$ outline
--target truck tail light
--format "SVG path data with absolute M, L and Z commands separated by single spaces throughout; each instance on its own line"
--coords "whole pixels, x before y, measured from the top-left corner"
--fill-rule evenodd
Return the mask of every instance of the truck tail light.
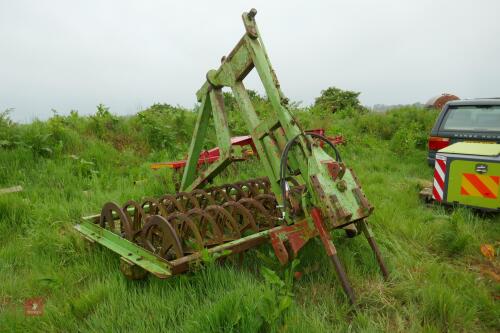
M 434 150 L 436 151 L 446 147 L 450 144 L 450 140 L 449 138 L 435 137 L 430 137 L 428 142 L 428 146 L 429 150 Z

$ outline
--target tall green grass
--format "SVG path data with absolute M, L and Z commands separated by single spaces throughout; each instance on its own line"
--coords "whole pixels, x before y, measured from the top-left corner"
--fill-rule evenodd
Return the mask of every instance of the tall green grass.
M 290 267 L 280 268 L 268 244 L 248 252 L 242 266 L 230 260 L 223 265 L 209 265 L 194 272 L 163 281 L 153 277 L 137 282 L 127 281 L 118 270 L 118 256 L 98 246 L 89 247 L 72 228 L 81 216 L 98 212 L 105 201 L 124 201 L 175 191 L 169 171 L 150 171 L 149 162 L 184 157 L 195 117 L 190 111 L 168 106 L 156 106 L 133 117 L 116 117 L 102 105 L 94 117 L 81 117 L 76 112 L 64 117 L 56 114 L 48 121 L 22 125 L 10 123 L 5 115 L 0 120 L 0 187 L 23 185 L 24 192 L 0 196 L 0 332 L 256 332 L 261 331 L 300 332 L 498 332 L 500 328 L 499 285 L 481 270 L 498 267 L 497 258 L 492 264 L 482 257 L 478 247 L 483 243 L 498 244 L 500 233 L 499 216 L 481 214 L 465 208 L 449 209 L 437 206 L 428 207 L 418 200 L 418 184 L 421 179 L 431 179 L 432 171 L 426 164 L 425 138 L 436 115 L 433 111 L 413 108 L 404 108 L 383 114 L 373 113 L 360 114 L 347 108 L 332 115 L 325 113 L 312 114 L 306 109 L 296 109 L 296 114 L 307 127 L 326 127 L 328 135 L 343 133 L 348 143 L 340 148 L 343 158 L 356 172 L 369 199 L 376 208 L 370 220 L 391 273 L 390 282 L 383 281 L 369 246 L 363 236 L 348 240 L 341 232 L 334 232 L 334 240 L 360 303 L 356 312 L 349 306 L 320 242 L 313 240 L 301 251 L 299 269 L 304 275 L 289 288 L 292 301 L 275 322 L 267 322 L 265 310 L 271 297 L 279 297 L 281 290 L 262 275 L 261 266 L 267 266 L 283 278 Z M 260 175 L 257 160 L 228 169 L 217 182 L 231 181 Z M 45 297 L 45 315 L 38 317 L 26 317 L 23 312 L 23 300 L 38 296 Z

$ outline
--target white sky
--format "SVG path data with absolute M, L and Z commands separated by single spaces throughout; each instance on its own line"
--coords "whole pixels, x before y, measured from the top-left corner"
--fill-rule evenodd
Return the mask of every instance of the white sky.
M 500 96 L 500 1 L 496 0 L 418 0 L 268 1 L 102 1 L 0 0 L 0 109 L 15 108 L 12 117 L 19 121 L 29 121 L 36 117 L 46 118 L 53 107 L 64 115 L 74 108 L 83 114 L 93 113 L 98 102 L 106 104 L 116 114 L 131 114 L 156 102 L 192 107 L 196 101 L 195 92 L 202 84 L 207 71 L 218 66 L 222 55 L 228 54 L 244 32 L 240 14 L 254 6 L 259 11 L 256 18 L 270 57 L 285 94 L 292 100 L 310 104 L 323 88 L 331 86 L 360 91 L 363 104 L 400 104 L 422 102 L 439 93 L 450 92 L 462 97 Z M 263 92 L 253 75 L 248 86 Z

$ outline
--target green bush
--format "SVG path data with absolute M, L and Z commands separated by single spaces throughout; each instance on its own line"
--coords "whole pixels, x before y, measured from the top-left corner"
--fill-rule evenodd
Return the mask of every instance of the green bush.
M 384 113 L 372 112 L 354 117 L 357 130 L 362 134 L 368 134 L 384 140 L 390 140 L 390 145 L 392 150 L 398 153 L 403 153 L 414 148 L 425 149 L 430 131 L 434 123 L 437 114 L 426 109 L 414 107 L 404 107 L 389 111 Z M 338 116 L 346 118 L 344 112 L 340 112 Z
M 89 129 L 91 133 L 101 139 L 105 139 L 110 137 L 109 133 L 116 129 L 116 126 L 118 122 L 118 118 L 109 111 L 109 107 L 107 107 L 101 103 L 97 106 L 97 110 L 95 114 L 90 117 Z
M 18 128 L 16 124 L 10 119 L 9 115 L 12 110 L 8 108 L 7 110 L 0 112 L 0 148 L 12 148 L 16 146 L 19 142 L 19 137 Z
M 61 147 L 57 145 L 55 141 L 51 137 L 52 135 L 48 126 L 46 122 L 43 122 L 39 120 L 36 120 L 29 125 L 22 128 L 22 142 L 21 146 L 30 149 L 35 157 L 49 157 L 53 155 L 55 150 L 60 150 Z
M 368 110 L 362 106 L 358 98 L 361 92 L 356 92 L 347 90 L 343 90 L 335 87 L 330 87 L 326 89 L 321 91 L 321 95 L 315 99 L 315 102 L 313 106 L 314 110 L 327 112 L 328 113 L 334 113 L 341 110 L 350 109 L 356 110 L 360 113 L 364 113 Z
M 83 142 L 80 135 L 71 125 L 72 123 L 67 118 L 74 117 L 74 113 L 67 117 L 59 116 L 54 109 L 54 115 L 47 122 L 48 128 L 52 142 L 57 143 L 59 148 L 62 150 L 57 153 L 65 152 L 66 153 L 75 153 L 79 151 L 83 148 Z
M 167 104 L 155 104 L 147 109 L 138 113 L 137 118 L 138 122 L 142 128 L 145 139 L 149 146 L 154 150 L 168 150 L 174 156 L 182 153 L 186 153 L 190 143 L 196 114 L 188 111 L 179 107 L 174 107 Z

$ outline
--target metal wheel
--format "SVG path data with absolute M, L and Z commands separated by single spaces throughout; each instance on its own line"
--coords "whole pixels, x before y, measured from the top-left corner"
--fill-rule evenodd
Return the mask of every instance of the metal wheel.
M 144 221 L 147 216 L 144 210 L 140 204 L 133 200 L 130 200 L 123 205 L 122 210 L 128 218 L 131 223 L 132 230 L 133 234 L 133 239 L 136 243 L 138 235 L 139 237 L 144 223 Z M 130 208 L 134 208 L 129 211 Z
M 181 243 L 174 229 L 168 221 L 163 217 L 159 215 L 153 215 L 147 218 L 146 223 L 142 230 L 141 237 L 143 245 L 146 249 L 168 260 L 178 259 L 183 256 L 183 251 Z
M 132 241 L 134 236 L 133 228 L 132 228 L 128 217 L 123 211 L 116 203 L 112 202 L 107 202 L 103 207 L 101 211 L 99 223 L 102 228 L 106 229 L 115 233 L 128 240 Z M 118 224 L 115 223 L 115 215 L 117 219 Z

